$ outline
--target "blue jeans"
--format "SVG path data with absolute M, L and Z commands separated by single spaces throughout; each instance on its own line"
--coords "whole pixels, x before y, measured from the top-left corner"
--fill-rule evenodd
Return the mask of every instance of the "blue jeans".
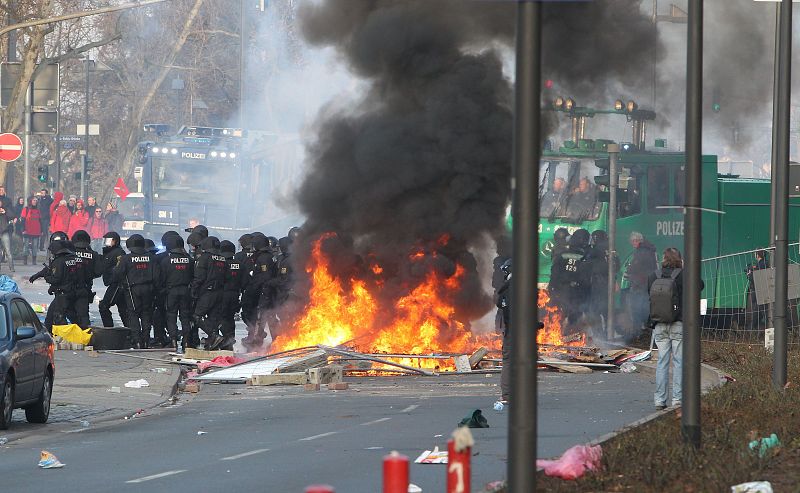
M 658 357 L 656 375 L 656 391 L 654 396 L 655 406 L 666 405 L 667 395 L 667 386 L 669 378 L 669 368 L 670 356 L 672 357 L 673 369 L 672 405 L 680 405 L 682 397 L 682 344 L 683 330 L 682 321 L 676 321 L 672 323 L 657 323 L 654 329 L 654 337 L 658 352 Z

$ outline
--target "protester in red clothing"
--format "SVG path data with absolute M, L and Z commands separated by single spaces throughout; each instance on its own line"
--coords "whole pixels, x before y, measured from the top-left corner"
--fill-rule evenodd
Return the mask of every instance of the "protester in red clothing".
M 31 265 L 36 264 L 36 256 L 38 249 L 39 241 L 42 234 L 41 221 L 41 213 L 38 206 L 38 197 L 33 197 L 28 200 L 28 205 L 21 210 L 20 218 L 24 220 L 24 224 L 22 233 L 23 237 L 23 263 L 27 266 L 27 258 L 29 251 L 31 256 Z
M 101 251 L 102 247 L 103 237 L 108 231 L 107 223 L 103 216 L 103 212 L 100 207 L 96 207 L 92 218 L 90 219 L 88 231 L 92 240 L 92 247 L 97 251 Z
M 55 232 L 60 231 L 66 233 L 69 228 L 70 220 L 72 215 L 68 208 L 67 201 L 62 198 L 60 201 L 53 203 L 57 205 L 51 215 L 50 231 Z M 56 192 L 56 196 L 60 195 Z
M 69 225 L 68 236 L 71 238 L 77 230 L 87 230 L 90 219 L 89 214 L 85 209 L 83 200 L 80 199 L 76 201 L 75 211 L 70 219 Z
M 51 203 L 50 204 L 50 210 L 49 208 L 51 218 L 54 213 L 54 212 L 59 205 L 64 196 L 65 195 L 61 192 L 54 192 L 53 198 Z

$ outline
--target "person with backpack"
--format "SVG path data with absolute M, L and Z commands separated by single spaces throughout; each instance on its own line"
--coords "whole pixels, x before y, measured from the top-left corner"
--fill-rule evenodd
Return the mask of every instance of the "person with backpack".
M 568 248 L 558 258 L 554 259 L 551 271 L 551 288 L 556 295 L 555 302 L 559 309 L 564 315 L 567 321 L 567 326 L 571 330 L 579 329 L 578 323 L 587 309 L 590 291 L 590 266 L 586 261 L 586 256 L 589 250 L 590 235 L 588 231 L 582 228 L 575 231 L 568 240 Z
M 666 409 L 667 385 L 669 378 L 669 365 L 671 357 L 673 365 L 672 406 L 680 405 L 682 397 L 682 357 L 683 327 L 682 323 L 683 263 L 680 251 L 675 248 L 666 248 L 663 253 L 662 268 L 659 276 L 655 271 L 650 275 L 647 282 L 650 301 L 650 319 L 654 324 L 653 337 L 658 350 L 658 358 L 656 374 L 656 390 L 654 396 L 656 409 Z M 701 279 L 700 290 L 705 287 Z

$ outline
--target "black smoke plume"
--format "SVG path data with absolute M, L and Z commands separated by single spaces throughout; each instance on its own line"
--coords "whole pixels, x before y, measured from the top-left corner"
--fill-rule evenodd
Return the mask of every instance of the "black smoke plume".
M 309 242 L 327 231 L 338 234 L 322 244 L 342 279 L 370 277 L 370 265 L 377 262 L 386 270 L 380 301 L 388 303 L 412 289 L 431 270 L 450 276 L 460 264 L 465 270 L 461 289 L 453 293 L 458 319 L 467 322 L 487 313 L 492 298 L 483 290 L 472 251 L 485 247 L 485 238 L 505 235 L 504 216 L 511 197 L 512 84 L 503 71 L 503 56 L 509 54 L 514 40 L 516 2 L 485 2 L 454 0 L 332 0 L 305 4 L 300 14 L 304 36 L 311 44 L 335 47 L 353 72 L 369 83 L 363 98 L 346 111 L 322 115 L 308 149 L 310 169 L 296 196 L 301 210 L 307 218 L 297 259 L 299 270 L 307 260 Z M 545 9 L 546 77 L 562 77 L 564 84 L 592 99 L 603 93 L 602 86 L 610 77 L 638 81 L 636 65 L 646 47 L 638 0 L 611 0 L 584 4 L 546 4 Z M 410 261 L 409 254 L 420 249 L 428 253 L 423 261 Z

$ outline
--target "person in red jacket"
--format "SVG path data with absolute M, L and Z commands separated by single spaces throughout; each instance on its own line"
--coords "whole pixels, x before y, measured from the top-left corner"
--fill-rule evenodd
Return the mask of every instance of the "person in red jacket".
M 68 236 L 71 238 L 77 230 L 87 230 L 90 219 L 89 214 L 85 209 L 83 200 L 79 199 L 76 203 L 75 210 L 70 220 L 69 225 Z
M 62 198 L 54 209 L 51 215 L 50 231 L 53 232 L 60 231 L 66 233 L 69 228 L 71 213 L 68 208 L 67 201 Z
M 102 249 L 103 237 L 108 232 L 107 223 L 103 216 L 103 212 L 100 207 L 96 207 L 92 218 L 90 219 L 88 232 L 91 236 L 93 247 L 96 251 L 100 251 Z
M 26 207 L 21 211 L 20 218 L 24 221 L 22 233 L 23 237 L 23 263 L 27 266 L 27 256 L 30 251 L 32 265 L 36 265 L 36 256 L 40 238 L 42 234 L 41 221 L 41 212 L 38 206 L 38 198 L 34 196 L 30 198 Z

